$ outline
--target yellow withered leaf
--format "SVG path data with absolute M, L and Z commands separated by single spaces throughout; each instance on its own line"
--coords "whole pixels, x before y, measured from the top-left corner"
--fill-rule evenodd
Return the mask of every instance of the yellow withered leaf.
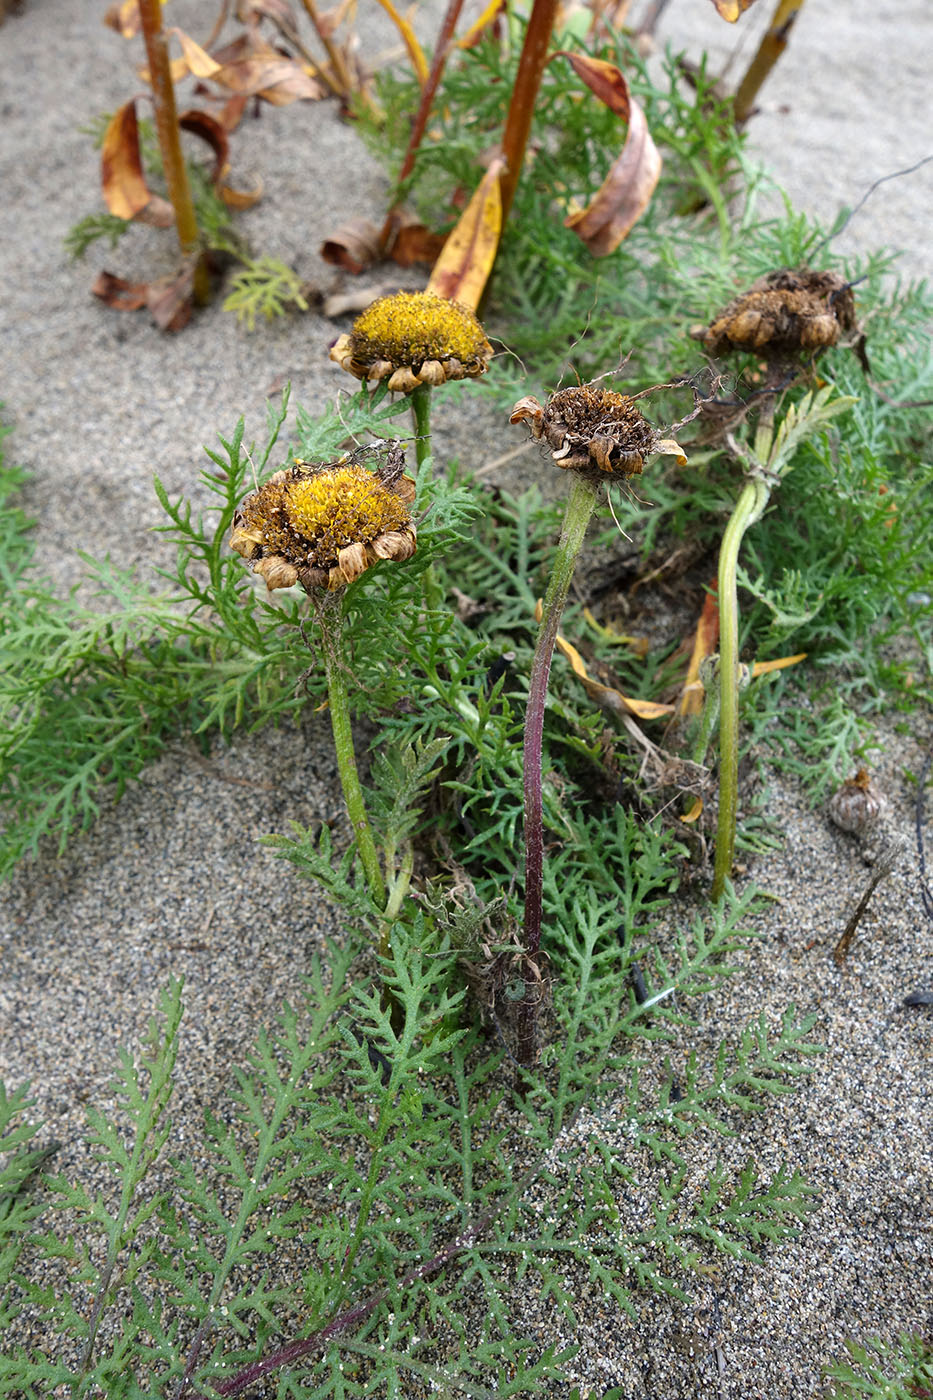
M 448 237 L 432 271 L 426 290 L 440 296 L 460 302 L 475 311 L 478 305 L 493 267 L 501 233 L 502 213 L 500 177 L 505 162 L 498 156 L 490 165 L 460 218 Z
M 119 109 L 108 124 L 104 137 L 101 154 L 101 183 L 104 200 L 110 213 L 121 219 L 132 220 L 149 204 L 152 196 L 143 171 L 140 151 L 138 125 L 134 99 Z

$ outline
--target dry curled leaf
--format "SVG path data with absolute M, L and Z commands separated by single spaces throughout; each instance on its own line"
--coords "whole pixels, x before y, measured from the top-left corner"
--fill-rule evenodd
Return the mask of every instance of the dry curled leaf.
M 193 305 L 194 261 L 187 260 L 176 274 L 150 283 L 147 290 L 146 304 L 159 329 L 168 332 L 178 332 L 190 321 Z
M 373 221 L 362 218 L 354 218 L 339 228 L 321 245 L 320 255 L 324 261 L 356 275 L 381 260 L 380 229 Z
M 675 706 L 631 698 L 613 688 L 601 684 L 591 679 L 580 653 L 559 633 L 556 638 L 556 645 L 569 662 L 590 697 L 603 707 L 617 714 L 631 714 L 643 719 L 659 718 L 672 713 Z M 540 621 L 543 614 L 542 604 L 539 599 L 535 611 L 536 620 Z
M 129 311 L 141 309 L 146 303 L 149 284 L 144 282 L 132 282 L 105 271 L 100 271 L 91 289 L 92 294 L 114 309 Z
M 704 687 L 700 677 L 700 663 L 716 650 L 719 634 L 718 579 L 714 578 L 705 597 L 695 634 L 691 657 L 679 706 L 680 716 L 697 715 L 702 711 L 704 699 Z
M 134 311 L 147 307 L 160 329 L 171 332 L 180 331 L 188 322 L 192 312 L 194 265 L 189 259 L 176 274 L 150 283 L 132 282 L 105 271 L 100 272 L 92 287 L 92 293 L 112 308 L 123 311 Z
M 417 263 L 433 263 L 446 242 L 442 236 L 434 234 L 409 211 L 394 210 L 386 227 L 388 234 L 384 239 L 384 230 L 370 220 L 361 218 L 349 220 L 321 245 L 320 254 L 323 260 L 355 275 L 387 259 L 405 268 Z
M 502 208 L 500 179 L 504 164 L 502 157 L 497 157 L 490 165 L 457 223 L 449 235 L 433 268 L 426 290 L 476 309 L 486 285 L 496 257 L 502 224 Z
M 152 196 L 143 173 L 135 98 L 118 110 L 111 119 L 106 129 L 101 152 L 101 185 L 104 199 L 111 214 L 126 220 L 132 220 L 148 205 Z
M 275 105 L 285 105 L 297 100 L 318 100 L 323 94 L 323 89 L 297 61 L 282 55 L 253 30 L 248 31 L 212 56 L 185 33 L 176 27 L 165 31 L 176 37 L 180 43 L 188 70 L 196 77 L 210 81 L 241 97 L 257 96 Z
M 643 111 L 631 96 L 625 77 L 615 65 L 581 54 L 559 51 L 553 56 L 566 58 L 579 76 L 599 99 L 629 125 L 622 151 L 613 164 L 602 186 L 588 206 L 569 215 L 564 224 L 576 232 L 595 256 L 604 256 L 615 250 L 647 208 L 660 176 L 661 158 L 648 129 Z

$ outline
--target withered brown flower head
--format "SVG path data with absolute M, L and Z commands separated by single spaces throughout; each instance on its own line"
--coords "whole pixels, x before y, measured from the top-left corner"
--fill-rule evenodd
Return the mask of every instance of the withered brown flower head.
M 379 559 L 406 561 L 416 550 L 416 533 L 408 508 L 415 496 L 415 482 L 401 471 L 403 460 L 399 449 L 390 449 L 385 465 L 375 473 L 350 458 L 317 465 L 300 462 L 277 473 L 244 500 L 236 514 L 229 544 L 262 576 L 270 590 L 300 584 L 306 591 L 339 589 L 355 579 Z
M 479 376 L 485 372 L 493 352 L 474 313 L 466 306 L 429 292 L 399 292 L 376 300 L 358 317 L 351 332 L 340 336 L 330 352 L 330 358 L 359 379 L 377 381 L 388 379 L 389 390 L 408 393 L 420 384 L 438 385 L 448 380 Z
M 559 466 L 595 480 L 605 480 L 607 474 L 629 478 L 642 472 L 645 460 L 652 452 L 672 452 L 682 455 L 676 443 L 662 439 L 628 396 L 590 384 L 556 391 L 543 406 L 530 395 L 518 401 L 512 411 L 509 422 L 527 421 L 536 440 L 545 440 L 552 449 L 552 456 Z
M 753 283 L 749 290 L 729 303 L 707 327 L 695 326 L 689 331 L 692 337 L 702 341 L 709 355 L 718 356 L 734 351 L 754 352 L 768 359 L 785 358 L 809 351 L 816 352 L 834 345 L 856 327 L 855 303 L 851 288 L 839 274 L 802 268 L 796 271 L 785 269 L 770 272 Z

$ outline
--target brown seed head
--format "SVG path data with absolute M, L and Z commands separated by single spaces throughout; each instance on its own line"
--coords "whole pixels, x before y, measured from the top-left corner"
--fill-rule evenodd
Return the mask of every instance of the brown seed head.
M 358 379 L 377 381 L 388 379 L 389 390 L 408 393 L 421 383 L 435 385 L 450 380 L 483 375 L 493 353 L 477 318 L 468 307 L 428 292 L 400 292 L 378 299 L 358 317 L 349 335 L 342 335 L 331 349 L 330 357 Z
M 375 474 L 352 460 L 315 465 L 300 462 L 278 473 L 241 502 L 230 538 L 231 547 L 252 563 L 254 571 L 261 574 L 270 590 L 299 584 L 307 590 L 343 588 L 379 559 L 402 560 L 412 557 L 416 547 L 416 532 L 407 506 L 414 500 L 414 482 L 393 465 Z
M 511 422 L 528 421 L 534 438 L 546 440 L 558 465 L 599 481 L 611 474 L 628 478 L 641 473 L 646 457 L 661 446 L 659 436 L 629 397 L 591 384 L 556 391 L 543 407 L 532 397 L 523 398 L 515 406 L 510 417 Z
M 879 821 L 887 809 L 887 801 L 883 793 L 873 781 L 866 769 L 861 768 L 850 778 L 846 780 L 830 800 L 827 810 L 831 819 L 843 831 L 861 835 L 873 828 Z
M 702 342 L 709 355 L 718 356 L 735 351 L 755 352 L 767 359 L 780 359 L 806 352 L 816 352 L 836 344 L 842 335 L 851 332 L 856 326 L 855 305 L 851 289 L 839 274 L 802 268 L 796 271 L 783 269 L 771 272 L 756 281 L 749 290 L 729 303 L 707 327 L 693 327 L 690 334 Z

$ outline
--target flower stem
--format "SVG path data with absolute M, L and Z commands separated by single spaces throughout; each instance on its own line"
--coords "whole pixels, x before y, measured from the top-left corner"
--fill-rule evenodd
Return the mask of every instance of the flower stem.
M 419 470 L 431 455 L 431 384 L 419 384 L 411 391 L 411 407 L 415 438 L 416 462 Z
M 723 896 L 726 878 L 731 874 L 735 842 L 738 778 L 738 698 L 739 692 L 737 566 L 738 554 L 744 533 L 764 512 L 770 493 L 768 485 L 761 476 L 754 476 L 747 481 L 724 533 L 720 553 L 718 579 L 718 595 L 720 614 L 719 808 L 712 892 L 714 903 Z
M 356 762 L 344 674 L 344 660 L 341 639 L 342 616 L 326 619 L 323 608 L 317 610 L 321 626 L 331 722 L 339 773 L 346 806 L 371 895 L 380 910 L 386 906 L 386 888 L 365 805 Z
M 543 900 L 543 821 L 542 766 L 543 731 L 549 673 L 561 616 L 588 523 L 598 499 L 599 486 L 575 476 L 566 509 L 562 531 L 547 592 L 531 670 L 524 736 L 524 815 L 525 863 L 524 950 L 534 956 L 540 944 Z
M 209 300 L 209 284 L 206 266 L 199 254 L 200 238 L 189 181 L 181 149 L 179 125 L 166 38 L 162 29 L 161 0 L 139 0 L 139 15 L 145 43 L 151 83 L 156 129 L 169 198 L 175 213 L 177 235 L 183 257 L 194 259 L 193 290 L 195 301 L 202 306 Z
M 411 407 L 415 438 L 416 461 L 419 473 L 431 456 L 432 451 L 431 436 L 431 384 L 418 384 L 411 393 Z M 423 575 L 425 603 L 428 609 L 434 611 L 443 608 L 443 594 L 433 564 L 429 564 Z

